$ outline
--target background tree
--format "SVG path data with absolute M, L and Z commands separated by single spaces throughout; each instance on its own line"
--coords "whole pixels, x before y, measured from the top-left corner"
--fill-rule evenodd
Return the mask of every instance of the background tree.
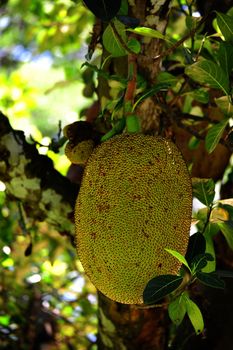
M 79 1 L 35 1 L 2 1 L 0 10 L 1 52 L 0 92 L 1 96 L 0 139 L 1 271 L 0 330 L 1 348 L 24 349 L 74 349 L 194 349 L 230 349 L 232 341 L 232 272 L 232 170 L 230 157 L 232 149 L 231 120 L 233 111 L 232 102 L 232 82 L 233 24 L 231 3 L 227 1 L 159 1 L 84 1 L 88 8 Z M 195 202 L 194 209 L 195 225 L 190 245 L 195 251 L 195 273 L 191 284 L 185 286 L 187 293 L 200 309 L 204 320 L 204 328 L 197 336 L 203 318 L 195 308 L 190 311 L 179 298 L 179 309 L 170 307 L 168 314 L 168 300 L 166 296 L 155 307 L 118 304 L 99 294 L 97 302 L 95 289 L 86 278 L 75 252 L 73 212 L 75 200 L 80 186 L 83 164 L 70 165 L 64 154 L 63 146 L 66 140 L 60 127 L 79 119 L 91 123 L 74 124 L 68 130 L 68 135 L 75 143 L 92 139 L 97 146 L 101 137 L 110 131 L 114 134 L 124 129 L 124 120 L 128 101 L 140 119 L 143 132 L 171 138 L 180 148 L 192 174 Z M 179 315 L 185 306 L 184 318 L 176 320 L 176 311 Z

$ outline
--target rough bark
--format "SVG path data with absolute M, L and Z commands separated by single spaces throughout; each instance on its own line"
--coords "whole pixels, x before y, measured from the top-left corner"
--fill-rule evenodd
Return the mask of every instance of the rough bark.
M 165 306 L 151 309 L 149 308 L 141 308 L 135 305 L 126 305 L 114 302 L 108 299 L 99 292 L 99 309 L 98 313 L 99 321 L 99 336 L 98 343 L 99 349 L 108 350 L 112 349 L 121 350 L 145 350 L 149 349 L 160 350 L 166 348 L 168 326 L 170 322 L 168 319 Z
M 0 116 L 0 179 L 6 186 L 6 192 L 9 199 L 19 201 L 22 205 L 28 218 L 39 221 L 46 221 L 61 233 L 68 235 L 73 238 L 74 227 L 73 222 L 73 210 L 75 201 L 78 191 L 78 185 L 73 184 L 65 177 L 55 170 L 51 159 L 43 155 L 39 154 L 35 144 L 30 144 L 26 141 L 24 133 L 18 130 L 13 130 L 6 116 L 1 113 Z

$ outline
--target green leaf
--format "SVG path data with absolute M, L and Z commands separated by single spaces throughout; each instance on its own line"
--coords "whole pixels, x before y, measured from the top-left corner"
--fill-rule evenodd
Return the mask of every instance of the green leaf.
M 122 46 L 111 25 L 109 24 L 106 28 L 104 32 L 102 37 L 103 43 L 104 46 L 107 51 L 112 54 L 113 57 L 116 57 L 125 56 L 127 53 L 125 49 Z M 117 31 L 122 40 L 126 43 L 127 39 L 125 31 L 125 27 L 120 21 L 116 20 L 114 20 L 114 24 Z
M 215 63 L 214 62 L 209 60 L 203 59 L 189 66 L 185 69 L 185 73 L 191 78 L 195 81 L 201 84 L 207 84 L 211 87 L 213 88 L 220 89 L 227 95 L 228 95 L 230 91 L 230 87 L 228 75 Z
M 209 102 L 209 94 L 207 90 L 203 88 L 199 88 L 201 89 L 198 89 L 191 91 L 191 95 L 194 99 L 195 100 L 201 103 L 205 104 Z
M 158 75 L 156 80 L 157 84 L 162 83 L 168 84 L 170 86 L 176 85 L 178 81 L 178 78 L 171 74 L 167 72 L 160 72 L 159 75 Z
M 202 314 L 198 306 L 187 296 L 185 297 L 186 309 L 187 313 L 190 320 L 194 328 L 197 335 L 201 333 L 204 329 L 204 323 L 203 319 Z
M 191 270 L 187 261 L 184 256 L 180 254 L 180 253 L 176 251 L 171 249 L 165 248 L 165 250 L 176 258 L 183 264 L 187 267 L 190 272 Z
M 228 118 L 226 118 L 222 120 L 222 121 L 215 125 L 210 128 L 207 133 L 205 140 L 205 145 L 206 149 L 208 152 L 209 153 L 213 152 L 216 147 L 218 144 L 223 134 L 226 127 L 229 122 Z
M 183 298 L 183 293 L 168 305 L 168 312 L 169 316 L 173 323 L 177 326 L 179 326 L 183 320 L 186 313 L 186 304 L 184 296 Z
M 219 98 L 215 98 L 215 101 L 217 105 L 228 118 L 232 117 L 233 115 L 233 106 L 229 100 L 230 99 L 226 96 L 223 96 Z
M 233 66 L 233 59 L 232 61 L 233 53 L 233 46 L 231 43 L 227 42 L 221 42 L 219 48 L 219 49 L 217 52 L 217 59 L 219 63 L 219 64 L 225 73 L 229 75 L 231 73 Z
M 128 13 L 128 1 L 126 0 L 121 0 L 121 6 L 118 12 L 118 15 L 121 15 L 126 16 Z
M 192 136 L 189 141 L 188 143 L 188 147 L 190 150 L 194 150 L 197 149 L 200 143 L 200 139 L 196 138 L 198 137 Z
M 8 315 L 0 315 L 0 325 L 3 326 L 8 326 L 10 323 L 10 316 Z
M 132 51 L 137 54 L 140 53 L 141 49 L 141 45 L 140 45 L 139 41 L 134 38 L 131 38 L 127 44 L 127 47 Z
M 191 264 L 192 268 L 192 273 L 194 274 L 198 271 L 202 270 L 207 265 L 208 261 L 214 261 L 214 257 L 208 253 L 204 253 L 206 254 L 200 254 L 194 257 L 194 258 Z
M 217 224 L 218 226 L 225 238 L 229 247 L 233 250 L 233 222 L 231 219 L 230 221 L 220 222 Z
M 223 13 L 217 12 L 217 23 L 220 30 L 226 41 L 233 43 L 233 17 L 225 14 Z
M 191 264 L 192 270 L 192 274 L 194 274 L 198 271 L 202 270 L 207 264 L 208 260 L 214 260 L 214 259 L 211 255 L 211 259 L 209 259 L 209 254 L 206 256 L 205 252 L 204 254 L 200 254 L 194 257 L 194 258 Z
M 216 258 L 215 249 L 213 241 L 213 237 L 217 234 L 218 230 L 219 230 L 217 225 L 209 222 L 205 230 L 204 234 L 203 234 L 206 241 L 206 253 L 208 253 L 215 259 L 212 261 L 209 260 L 207 264 L 202 270 L 202 272 L 210 273 L 211 272 L 215 271 L 216 267 Z
M 208 179 L 192 178 L 193 194 L 199 201 L 208 207 L 211 205 L 214 199 L 215 193 L 215 185 L 213 180 L 212 179 Z
M 183 278 L 184 277 L 172 275 L 162 275 L 154 278 L 149 281 L 143 293 L 143 297 L 144 303 L 149 304 L 151 304 L 155 303 L 172 292 L 177 289 L 182 282 Z
M 135 103 L 133 107 L 133 111 L 134 111 L 138 104 L 148 97 L 156 95 L 159 91 L 166 90 L 169 88 L 170 84 L 166 83 L 159 83 L 157 84 L 148 90 L 141 96 L 140 97 Z
M 185 257 L 188 263 L 191 264 L 195 256 L 205 253 L 206 245 L 205 239 L 202 233 L 198 232 L 197 232 L 191 236 L 189 240 L 187 251 Z
M 147 27 L 138 27 L 134 28 L 131 28 L 126 30 L 135 33 L 139 35 L 145 36 L 147 37 L 161 39 L 166 40 L 166 38 L 162 33 L 157 30 L 152 29 Z
M 223 270 L 217 270 L 216 273 L 219 277 L 232 278 L 233 278 L 233 271 Z
M 197 271 L 196 274 L 196 276 L 200 282 L 210 287 L 220 289 L 224 289 L 225 287 L 225 282 L 219 278 L 217 274 L 215 272 L 207 273 L 201 271 Z

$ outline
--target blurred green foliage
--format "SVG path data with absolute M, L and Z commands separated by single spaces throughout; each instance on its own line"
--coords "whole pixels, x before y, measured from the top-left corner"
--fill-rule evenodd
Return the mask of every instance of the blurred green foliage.
M 95 349 L 96 331 L 97 324 L 96 315 L 97 302 L 94 288 L 84 277 L 82 268 L 77 259 L 76 252 L 68 239 L 51 230 L 46 224 L 35 224 L 22 217 L 19 203 L 5 201 L 4 186 L 0 183 L 0 319 L 0 349 L 39 349 L 43 344 L 51 349 Z M 83 85 L 80 68 L 85 53 L 86 41 L 92 25 L 93 17 L 80 2 L 65 1 L 12 0 L 0 3 L 0 109 L 8 116 L 13 127 L 24 130 L 27 136 L 46 146 L 59 131 L 59 121 L 62 120 L 62 126 L 78 119 L 80 110 L 89 104 L 90 100 L 83 97 L 82 93 Z M 57 169 L 65 174 L 69 163 L 61 150 L 60 154 L 55 154 L 46 147 L 39 147 L 40 153 L 47 153 L 55 162 Z
M 75 250 L 67 239 L 52 231 L 45 223 L 28 228 L 22 221 L 18 204 L 6 203 L 4 199 L 4 192 L 0 192 L 0 261 L 1 265 L 0 276 L 0 349 L 32 349 L 36 349 L 37 344 L 48 343 L 56 349 L 76 348 L 77 344 L 79 349 L 86 349 L 96 340 L 96 319 L 95 315 L 97 304 L 94 287 L 85 279 L 82 268 L 77 259 Z

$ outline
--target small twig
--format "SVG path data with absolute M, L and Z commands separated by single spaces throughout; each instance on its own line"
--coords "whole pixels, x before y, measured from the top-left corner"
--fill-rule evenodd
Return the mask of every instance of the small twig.
M 155 57 L 154 56 L 154 60 L 162 59 L 163 58 L 167 56 L 177 49 L 180 46 L 188 39 L 193 36 L 200 27 L 206 20 L 209 15 L 208 13 L 207 15 L 202 18 L 195 28 L 194 28 L 182 38 L 169 48 L 165 51 L 159 55 Z
M 138 309 L 146 309 L 157 308 L 162 307 L 166 307 L 170 304 L 167 302 L 159 304 L 143 305 L 134 305 L 134 307 L 136 307 Z
M 128 56 L 128 81 L 126 90 L 124 98 L 125 103 L 130 103 L 132 107 L 133 105 L 135 96 L 137 80 L 137 59 L 135 55 L 135 54 Z
M 207 218 L 206 219 L 202 232 L 203 235 L 207 227 L 210 220 L 210 218 L 213 206 L 213 203 L 211 203 L 211 204 L 208 208 Z
M 19 225 L 24 235 L 29 235 L 31 237 L 30 231 L 27 229 L 26 224 L 26 220 L 24 210 L 21 202 L 19 200 L 18 203 L 18 209 L 20 218 L 19 223 Z

